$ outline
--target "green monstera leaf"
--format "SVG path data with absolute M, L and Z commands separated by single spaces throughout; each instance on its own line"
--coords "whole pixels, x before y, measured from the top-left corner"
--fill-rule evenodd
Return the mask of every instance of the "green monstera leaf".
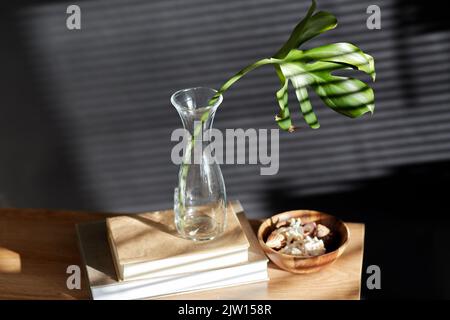
M 283 87 L 276 93 L 281 112 L 276 118 L 281 129 L 292 130 L 292 126 L 287 103 L 287 95 L 288 81 L 294 87 L 297 98 L 300 104 L 300 108 L 305 120 L 311 128 L 319 128 L 319 123 L 309 99 L 308 87 L 312 88 L 327 106 L 339 113 L 354 118 L 369 112 L 374 113 L 374 94 L 372 88 L 364 82 L 355 78 L 333 75 L 334 71 L 346 69 L 354 69 L 362 71 L 370 75 L 375 81 L 375 72 L 373 58 L 363 52 L 357 47 L 349 43 L 335 43 L 304 51 L 294 49 L 283 59 L 278 62 L 279 69 L 283 76 Z
M 282 87 L 275 93 L 280 109 L 275 119 L 281 129 L 290 131 L 294 130 L 288 104 L 289 84 L 293 87 L 300 105 L 300 109 L 307 124 L 313 128 L 319 128 L 319 123 L 309 98 L 309 89 L 313 90 L 328 107 L 341 114 L 354 118 L 369 112 L 374 113 L 374 94 L 372 88 L 364 82 L 356 78 L 334 75 L 333 72 L 346 69 L 353 69 L 368 73 L 375 81 L 375 74 L 374 59 L 356 46 L 349 43 L 335 43 L 301 51 L 297 48 L 310 39 L 336 27 L 337 23 L 336 17 L 330 13 L 322 11 L 315 13 L 316 4 L 314 0 L 306 15 L 297 25 L 286 42 L 273 57 L 260 60 L 246 67 L 225 82 L 211 102 L 212 103 L 238 80 L 249 72 L 258 67 L 269 64 L 273 65 Z

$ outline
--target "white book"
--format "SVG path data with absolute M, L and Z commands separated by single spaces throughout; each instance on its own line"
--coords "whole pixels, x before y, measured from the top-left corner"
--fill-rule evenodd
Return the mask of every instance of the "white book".
M 106 225 L 104 221 L 81 224 L 77 225 L 77 230 L 82 258 L 85 264 L 92 297 L 94 299 L 138 299 L 153 298 L 173 294 L 239 285 L 268 280 L 267 265 L 268 261 L 261 249 L 255 236 L 242 210 L 236 210 L 240 222 L 250 244 L 248 252 L 248 258 L 246 262 L 222 268 L 168 276 L 153 277 L 145 279 L 118 281 L 112 259 L 106 235 Z M 235 207 L 241 208 L 239 204 L 235 203 Z
M 153 278 L 146 280 L 135 280 L 123 282 L 119 285 L 111 286 L 99 286 L 91 288 L 92 296 L 94 300 L 111 300 L 134 299 L 143 299 L 169 295 L 177 293 L 181 293 L 240 285 L 268 280 L 267 269 L 261 264 L 249 264 L 221 269 L 204 272 L 198 272 L 180 277 L 173 277 Z

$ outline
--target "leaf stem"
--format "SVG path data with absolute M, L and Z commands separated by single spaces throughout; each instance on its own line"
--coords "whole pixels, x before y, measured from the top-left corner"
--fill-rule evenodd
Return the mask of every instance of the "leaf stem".
M 193 134 L 187 146 L 180 172 L 178 193 L 179 205 L 181 205 L 183 212 L 181 216 L 183 220 L 184 217 L 185 197 L 187 178 L 189 170 L 190 160 L 192 160 L 192 156 L 191 154 L 194 149 L 195 142 L 197 138 L 202 132 L 202 128 L 209 116 L 211 109 L 202 114 L 200 121 L 194 128 Z M 214 105 L 218 100 L 221 95 L 232 86 L 232 85 L 249 72 L 261 66 L 269 64 L 279 63 L 278 59 L 269 58 L 265 58 L 245 67 L 224 83 L 214 96 L 210 100 L 207 105 L 211 106 Z
M 212 105 L 217 102 L 218 98 L 236 82 L 249 72 L 259 67 L 264 65 L 276 63 L 276 59 L 269 58 L 265 58 L 258 61 L 252 64 L 247 66 L 238 72 L 232 77 L 227 80 L 220 88 L 217 93 L 213 96 L 209 102 L 209 105 Z M 202 119 L 203 121 L 203 117 L 202 115 Z

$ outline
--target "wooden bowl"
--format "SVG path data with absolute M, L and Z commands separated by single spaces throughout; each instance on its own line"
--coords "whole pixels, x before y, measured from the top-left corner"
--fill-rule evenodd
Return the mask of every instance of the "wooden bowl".
M 260 226 L 258 232 L 258 238 L 259 242 L 269 259 L 279 267 L 289 272 L 302 274 L 316 272 L 333 263 L 344 251 L 348 243 L 350 235 L 349 230 L 345 223 L 335 217 L 328 214 L 309 210 L 295 210 L 277 214 L 266 220 Z M 288 220 L 292 218 L 301 218 L 302 223 L 317 222 L 329 228 L 333 235 L 329 243 L 326 243 L 326 253 L 320 256 L 308 257 L 299 257 L 281 253 L 267 246 L 265 242 L 272 231 L 276 229 L 276 223 Z

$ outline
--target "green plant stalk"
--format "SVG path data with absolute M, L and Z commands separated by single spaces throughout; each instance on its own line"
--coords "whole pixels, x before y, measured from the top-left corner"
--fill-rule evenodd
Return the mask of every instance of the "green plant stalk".
M 202 114 L 200 121 L 195 125 L 193 134 L 190 139 L 187 145 L 180 171 L 179 182 L 178 196 L 179 202 L 183 207 L 183 212 L 181 216 L 181 220 L 184 221 L 184 214 L 185 194 L 187 177 L 189 170 L 190 162 L 192 158 L 192 152 L 195 147 L 195 142 L 199 137 L 200 134 L 202 134 L 202 129 L 210 114 L 210 109 Z M 244 68 L 227 81 L 222 86 L 214 96 L 209 100 L 208 106 L 211 106 L 215 104 L 219 98 L 221 94 L 229 88 L 244 75 L 260 66 L 271 63 L 271 59 L 263 59 L 255 63 Z
M 192 152 L 195 147 L 195 142 L 203 132 L 202 129 L 210 114 L 211 109 L 202 114 L 200 121 L 195 125 L 193 134 L 188 142 L 181 166 L 179 179 L 178 200 L 183 207 L 181 218 L 182 221 L 184 221 L 184 214 L 185 194 L 187 177 L 189 170 L 190 162 L 192 158 Z M 215 104 L 223 92 L 224 92 L 228 89 L 243 76 L 249 72 L 259 67 L 267 64 L 274 63 L 272 59 L 262 59 L 253 64 L 249 65 L 241 70 L 228 80 L 222 86 L 214 96 L 210 100 L 207 106 L 211 106 Z

